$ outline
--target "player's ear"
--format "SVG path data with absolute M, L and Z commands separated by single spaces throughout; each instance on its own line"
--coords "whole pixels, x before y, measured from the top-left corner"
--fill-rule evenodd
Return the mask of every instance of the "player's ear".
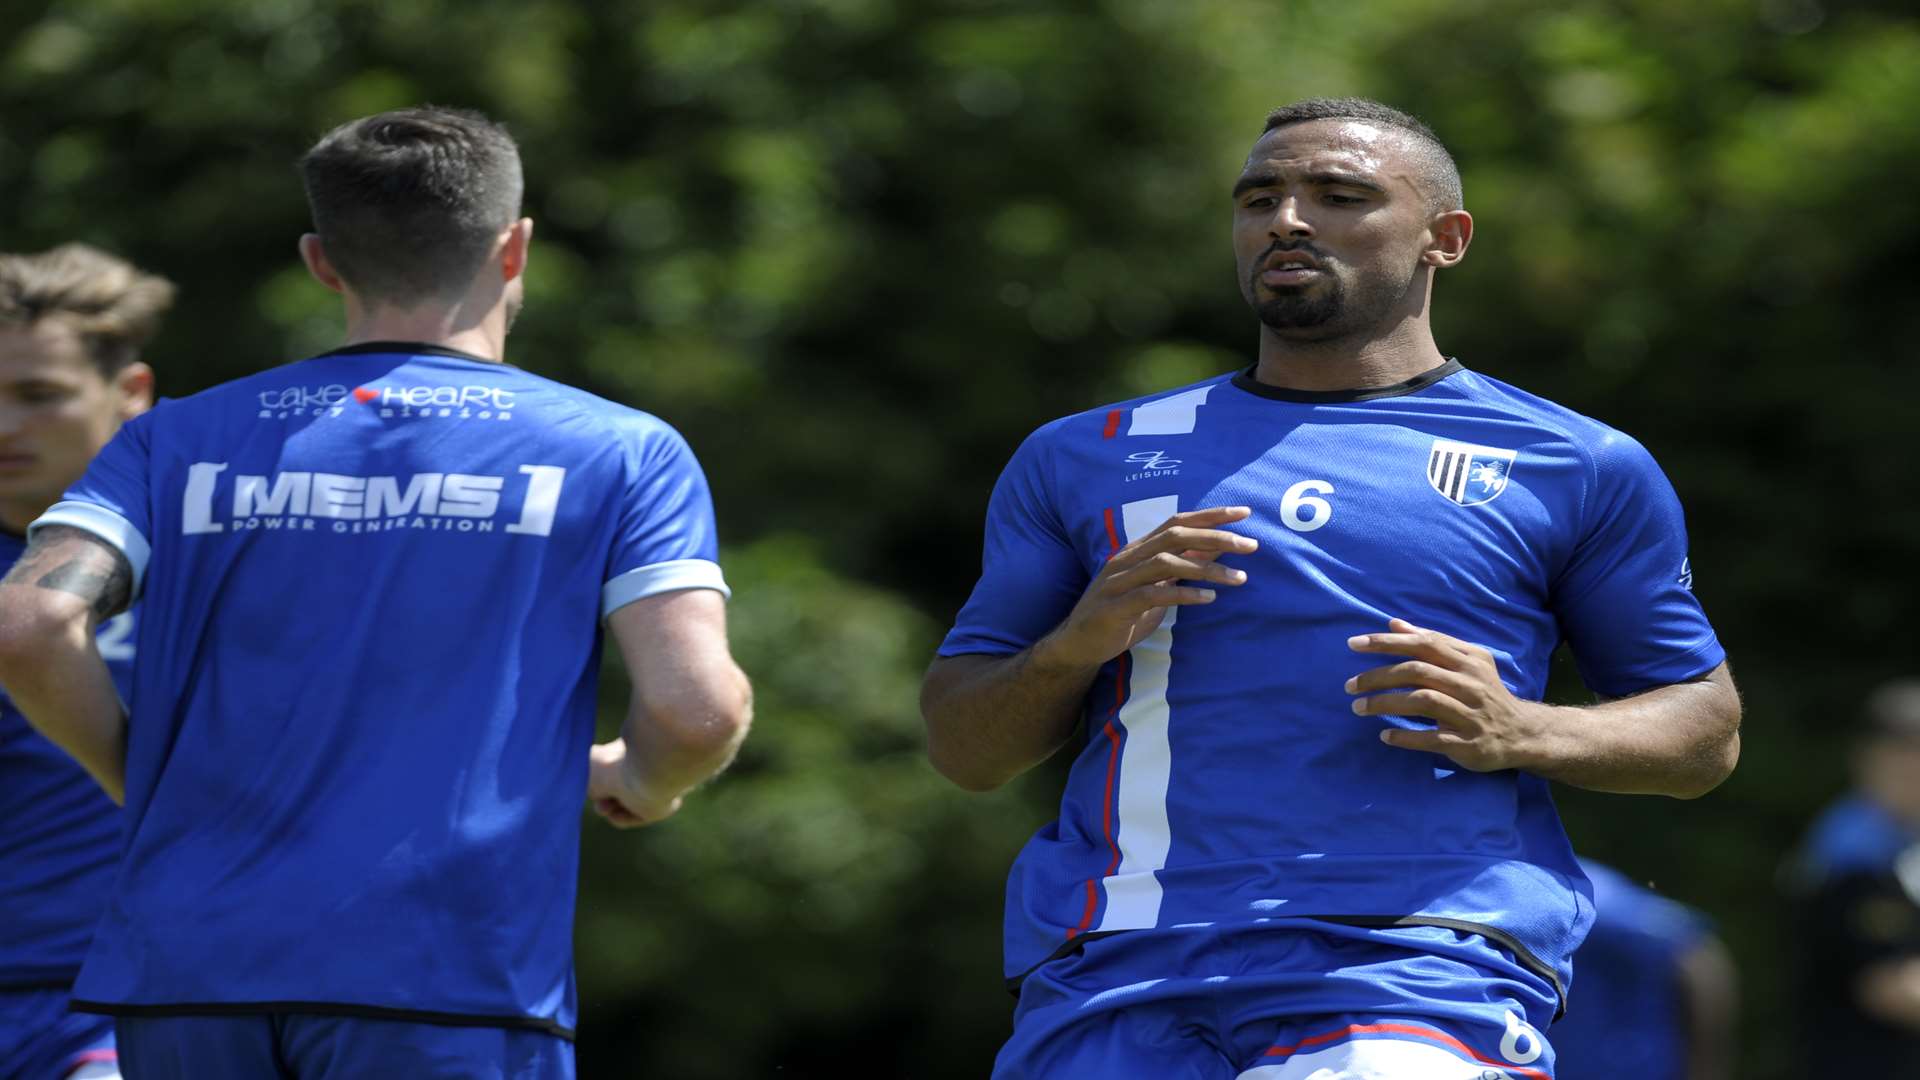
M 153 404 L 154 382 L 154 373 L 147 364 L 135 361 L 120 369 L 111 380 L 116 400 L 116 409 L 119 419 L 123 422 L 149 410 Z
M 314 279 L 332 291 L 344 293 L 345 289 L 343 280 L 327 258 L 320 237 L 314 233 L 305 233 L 299 239 L 299 250 L 304 263 Z
M 508 227 L 503 237 L 501 257 L 502 282 L 509 282 L 520 276 L 524 271 L 527 261 L 534 224 L 531 218 L 523 217 Z
M 1430 221 L 1428 243 L 1421 257 L 1421 262 L 1436 269 L 1443 269 L 1457 264 L 1463 259 L 1472 236 L 1473 224 L 1470 214 L 1463 209 L 1436 214 Z

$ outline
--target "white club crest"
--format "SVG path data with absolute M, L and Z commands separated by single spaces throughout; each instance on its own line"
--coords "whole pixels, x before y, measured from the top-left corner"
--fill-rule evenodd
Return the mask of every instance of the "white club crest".
M 1435 491 L 1459 505 L 1470 506 L 1486 503 L 1500 495 L 1507 487 L 1517 452 L 1436 438 L 1431 448 L 1427 470 L 1427 481 Z

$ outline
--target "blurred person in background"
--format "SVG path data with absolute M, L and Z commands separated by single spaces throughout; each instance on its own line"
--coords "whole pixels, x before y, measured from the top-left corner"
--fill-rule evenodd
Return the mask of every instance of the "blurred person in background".
M 1556 1080 L 1734 1080 L 1737 985 L 1733 961 L 1704 914 L 1637 884 L 1613 868 L 1584 857 L 1579 861 L 1594 889 L 1595 926 L 1574 957 L 1574 982 L 1566 1014 L 1548 1032 L 1556 1050 Z
M 28 718 L 127 804 L 125 861 L 73 992 L 74 1007 L 115 1016 L 120 1055 L 129 1080 L 571 1077 L 575 1015 L 572 939 L 583 799 L 618 827 L 657 823 L 731 759 L 748 726 L 749 686 L 729 654 L 711 498 L 688 445 L 662 420 L 505 364 L 506 336 L 521 302 L 533 223 L 523 216 L 520 154 L 505 129 L 475 112 L 419 107 L 349 121 L 322 138 L 301 160 L 316 229 L 299 246 L 311 275 L 343 298 L 347 332 L 340 348 L 158 406 L 125 427 L 66 496 L 31 525 L 28 549 L 0 587 L 0 676 Z M 90 628 L 140 598 L 142 615 L 129 721 L 90 642 Z M 604 626 L 634 676 L 622 737 L 592 745 Z
M 1920 678 L 1885 682 L 1865 699 L 1862 728 L 1851 755 L 1852 789 L 1819 815 L 1787 869 L 1786 886 L 1795 906 L 1799 971 L 1797 994 L 1805 1076 L 1920 1077 Z
M 69 244 L 38 254 L 0 254 L 0 573 L 25 551 L 27 527 L 81 477 L 90 461 L 124 422 L 152 406 L 153 370 L 139 358 L 175 295 L 170 283 L 92 246 Z M 68 1011 L 68 995 L 109 894 L 120 843 L 121 816 L 112 801 L 75 761 L 32 729 L 0 687 L 0 1080 L 73 1080 L 118 1077 L 111 1018 Z M 121 696 L 129 693 L 134 652 L 132 611 L 102 622 L 96 645 Z
M 1572 952 L 1589 928 L 1588 889 L 1550 801 L 1549 780 L 1601 791 L 1700 796 L 1735 767 L 1740 708 L 1723 650 L 1692 592 L 1679 499 L 1645 448 L 1614 429 L 1470 370 L 1439 352 L 1429 324 L 1434 277 L 1463 260 L 1473 231 L 1452 157 L 1424 123 L 1375 101 L 1304 101 L 1272 112 L 1231 192 L 1233 245 L 1243 294 L 1259 321 L 1258 361 L 1238 373 L 1047 423 L 1015 451 L 988 506 L 983 574 L 925 677 L 922 701 L 934 766 L 965 789 L 990 790 L 1072 744 L 1076 755 L 1059 813 L 1019 854 L 1007 890 L 1005 973 L 1021 996 L 996 1077 L 1459 1078 L 1550 1076 L 1553 1050 L 1541 1034 L 1561 1007 Z M 1579 708 L 1542 703 L 1552 652 L 1566 640 L 1601 703 Z

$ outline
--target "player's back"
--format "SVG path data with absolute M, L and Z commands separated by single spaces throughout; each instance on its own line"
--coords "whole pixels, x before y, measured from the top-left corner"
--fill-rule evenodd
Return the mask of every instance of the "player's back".
M 659 420 L 508 366 L 428 346 L 344 349 L 165 404 L 132 425 L 50 518 L 117 512 L 150 542 L 128 756 L 129 857 L 75 998 L 115 1004 L 297 1002 L 572 1026 L 571 929 L 579 825 L 599 661 L 599 617 L 624 588 L 653 590 L 678 573 L 692 584 L 718 583 L 707 491 L 685 443 Z

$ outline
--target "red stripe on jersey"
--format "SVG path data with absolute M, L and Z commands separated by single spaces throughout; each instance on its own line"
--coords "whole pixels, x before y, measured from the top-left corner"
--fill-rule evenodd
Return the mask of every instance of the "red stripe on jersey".
M 1103 804 L 1103 834 L 1113 856 L 1103 877 L 1110 876 L 1116 871 L 1122 857 L 1114 837 L 1113 818 L 1115 783 L 1121 743 L 1115 721 L 1126 699 L 1128 654 L 1121 654 L 1116 679 L 1116 698 L 1112 713 L 1103 731 L 1110 743 L 1110 753 Z M 1087 883 L 1087 901 L 1079 924 L 1068 931 L 1067 937 L 1071 939 L 1089 928 L 1095 913 L 1098 898 L 1097 879 L 1089 879 Z M 1108 511 L 1110 531 L 1112 511 Z
M 1103 439 L 1111 439 L 1117 434 L 1123 410 L 1119 408 L 1113 408 L 1107 415 L 1103 435 Z
M 1441 1031 L 1416 1025 L 1395 1023 L 1381 1023 L 1366 1025 L 1354 1025 L 1308 1038 L 1289 1046 L 1276 1046 L 1266 1051 L 1264 1057 L 1286 1057 L 1308 1048 L 1338 1041 L 1358 1034 L 1402 1034 L 1411 1035 L 1442 1044 L 1478 1063 L 1495 1067 L 1534 1080 L 1552 1080 L 1545 1072 L 1498 1061 L 1478 1053 L 1459 1040 Z
M 1110 545 L 1110 552 L 1109 557 L 1121 547 L 1115 524 L 1113 508 L 1105 508 L 1104 513 L 1105 526 Z

